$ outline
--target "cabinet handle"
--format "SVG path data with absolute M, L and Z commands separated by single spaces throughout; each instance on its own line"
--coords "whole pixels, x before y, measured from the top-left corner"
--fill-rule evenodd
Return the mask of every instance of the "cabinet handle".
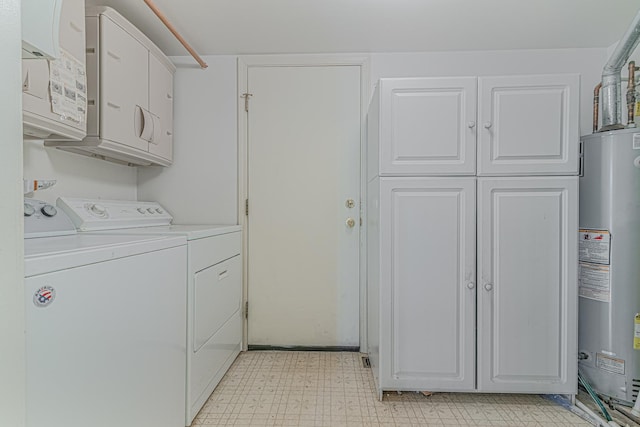
M 218 280 L 222 280 L 228 276 L 228 270 L 223 270 L 225 271 L 220 272 L 218 278 Z
M 118 110 L 122 109 L 120 108 L 122 107 L 118 105 L 111 102 L 107 102 L 107 104 L 108 106 Z
M 168 131 L 166 131 L 167 136 L 172 136 L 172 132 Z
M 485 123 L 484 124 L 484 128 L 489 129 L 492 127 L 492 123 L 491 122 L 487 122 Z
M 467 122 L 469 123 L 467 124 L 468 128 L 473 129 L 476 125 L 477 124 L 473 121 L 469 121 L 471 122 Z
M 475 287 L 475 283 L 471 282 L 469 282 L 468 284 L 467 282 L 467 287 L 468 289 L 473 290 Z
M 76 22 L 70 22 L 70 27 L 75 31 L 79 33 L 82 33 L 82 31 L 81 27 L 76 24 L 74 23 Z
M 492 291 L 493 287 L 493 285 L 489 283 L 488 283 L 484 285 L 485 290 L 488 291 Z
M 120 61 L 121 57 L 117 55 L 111 51 L 107 51 L 107 54 L 113 58 L 114 59 L 118 61 Z
M 166 94 L 167 98 L 171 100 L 172 99 L 172 95 L 168 93 Z

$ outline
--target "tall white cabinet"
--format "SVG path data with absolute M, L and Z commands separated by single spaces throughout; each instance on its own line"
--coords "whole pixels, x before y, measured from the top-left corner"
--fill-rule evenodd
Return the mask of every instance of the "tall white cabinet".
M 575 394 L 577 337 L 578 99 L 579 79 L 578 75 L 540 75 L 532 76 L 383 79 L 378 83 L 368 115 L 368 350 L 379 393 L 385 390 L 468 391 Z

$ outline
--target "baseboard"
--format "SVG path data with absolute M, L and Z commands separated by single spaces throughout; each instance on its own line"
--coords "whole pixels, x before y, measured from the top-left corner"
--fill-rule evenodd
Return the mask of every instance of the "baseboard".
M 359 352 L 360 348 L 357 346 L 282 346 L 260 345 L 248 345 L 248 350 L 251 351 L 312 351 L 335 352 Z

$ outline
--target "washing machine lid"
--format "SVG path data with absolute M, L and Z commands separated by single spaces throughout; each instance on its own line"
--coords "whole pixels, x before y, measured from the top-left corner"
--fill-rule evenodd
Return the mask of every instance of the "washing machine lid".
M 189 240 L 194 240 L 241 231 L 241 225 L 220 225 L 212 224 L 210 225 L 173 225 L 154 227 L 148 227 L 120 229 L 105 231 L 102 233 L 117 234 L 137 234 L 146 235 L 150 234 L 173 235 L 180 235 L 184 236 Z
M 115 235 L 92 233 L 79 233 L 75 235 L 29 239 L 24 240 L 25 249 L 24 264 L 26 277 L 49 273 L 67 269 L 141 254 L 174 247 L 187 245 L 185 236 L 133 235 Z

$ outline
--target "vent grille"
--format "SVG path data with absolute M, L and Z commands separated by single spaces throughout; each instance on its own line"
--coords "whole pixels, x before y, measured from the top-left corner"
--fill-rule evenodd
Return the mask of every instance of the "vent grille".
M 371 365 L 369 357 L 365 356 L 364 356 L 360 359 L 362 359 L 362 363 L 364 368 L 371 368 Z
M 640 379 L 632 379 L 632 396 L 634 401 L 635 401 L 640 391 Z

